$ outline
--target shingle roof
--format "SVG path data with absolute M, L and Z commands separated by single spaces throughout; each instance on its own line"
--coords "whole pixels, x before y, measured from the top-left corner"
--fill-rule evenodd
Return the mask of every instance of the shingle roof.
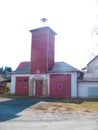
M 52 69 L 50 69 L 52 70 L 48 72 L 53 73 L 58 73 L 71 72 L 77 72 L 81 70 L 79 70 L 64 62 L 55 62 L 55 63 Z
M 11 72 L 14 74 L 23 74 L 31 72 L 30 71 L 30 62 L 21 62 L 15 71 Z

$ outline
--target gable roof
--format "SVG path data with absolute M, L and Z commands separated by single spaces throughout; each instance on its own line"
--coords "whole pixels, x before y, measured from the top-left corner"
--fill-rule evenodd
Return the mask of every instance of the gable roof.
M 88 65 L 92 62 L 97 58 L 98 58 L 98 55 L 97 55 L 86 65 Z
M 72 72 L 79 72 L 81 70 L 79 70 L 64 62 L 55 62 L 55 63 L 53 67 L 49 72 L 54 73 L 59 73 Z
M 16 70 L 11 73 L 13 74 L 23 74 L 31 72 L 30 71 L 30 62 L 28 62 L 24 61 L 26 62 L 21 62 L 18 66 Z

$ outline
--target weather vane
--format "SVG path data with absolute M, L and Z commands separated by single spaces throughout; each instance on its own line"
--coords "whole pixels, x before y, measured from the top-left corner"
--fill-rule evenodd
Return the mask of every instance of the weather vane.
M 44 25 L 46 25 L 44 24 L 48 21 L 47 18 L 42 18 L 39 20 L 41 20 Z

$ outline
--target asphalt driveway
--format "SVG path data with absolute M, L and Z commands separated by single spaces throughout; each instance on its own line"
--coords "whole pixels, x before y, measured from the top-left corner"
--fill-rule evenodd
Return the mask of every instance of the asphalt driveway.
M 0 122 L 7 121 L 18 118 L 19 117 L 20 117 L 19 113 L 23 112 L 27 108 L 39 102 L 39 100 L 34 100 L 27 98 L 15 99 L 17 100 L 10 99 L 0 98 Z

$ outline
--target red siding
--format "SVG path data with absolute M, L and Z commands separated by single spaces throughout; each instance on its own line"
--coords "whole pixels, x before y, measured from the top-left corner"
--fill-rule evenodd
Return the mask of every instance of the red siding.
M 50 75 L 50 97 L 66 98 L 72 97 L 71 96 L 71 74 L 65 74 L 67 75 L 61 74 L 54 74 Z
M 29 83 L 29 77 L 16 77 L 16 87 L 15 94 L 18 95 L 28 95 L 28 91 Z
M 43 74 L 47 73 L 47 71 L 53 66 L 54 62 L 54 42 L 55 32 L 54 34 L 51 30 L 44 27 L 44 28 L 39 29 L 32 31 L 32 41 L 31 45 L 32 43 L 31 48 L 31 68 L 30 72 L 31 74 L 35 74 L 38 69 L 41 74 Z
M 32 41 L 31 56 L 31 72 L 32 74 L 36 73 L 36 70 L 40 70 L 40 73 L 46 73 L 47 71 L 47 38 L 46 40 L 47 36 L 47 32 L 42 30 L 38 30 L 38 31 L 33 32 L 32 37 Z
M 54 48 L 55 36 L 52 32 L 49 34 L 49 43 L 48 56 L 48 70 L 49 70 L 53 67 L 54 63 L 54 50 L 55 52 Z

